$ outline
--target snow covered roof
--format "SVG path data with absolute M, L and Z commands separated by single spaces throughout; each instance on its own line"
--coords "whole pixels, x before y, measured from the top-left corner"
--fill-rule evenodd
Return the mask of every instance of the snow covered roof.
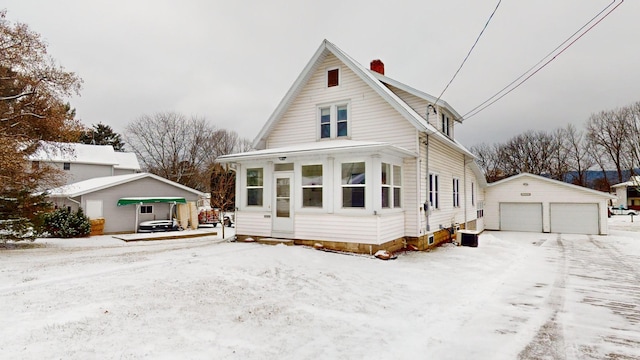
M 141 168 L 135 153 L 127 152 L 114 152 L 115 157 L 118 163 L 114 168 L 119 169 L 123 169 L 134 170 L 139 171 Z
M 541 176 L 529 173 L 522 173 L 488 184 L 488 187 L 498 186 L 505 183 L 517 180 L 523 178 L 531 178 L 547 182 L 554 184 L 563 186 L 577 190 L 587 192 L 592 194 L 601 196 L 607 198 L 615 199 L 617 197 L 610 194 L 581 186 Z
M 253 160 L 269 158 L 276 158 L 290 156 L 300 156 L 321 154 L 344 153 L 365 152 L 369 153 L 373 152 L 384 153 L 403 157 L 417 157 L 417 154 L 408 150 L 395 146 L 389 143 L 364 141 L 346 140 L 333 140 L 331 141 L 324 141 L 294 145 L 286 147 L 274 148 L 260 150 L 236 154 L 226 155 L 218 157 L 216 161 L 223 163 L 245 160 Z
M 49 190 L 47 192 L 50 197 L 75 197 L 134 181 L 149 177 L 176 187 L 193 193 L 199 196 L 204 196 L 204 193 L 150 173 L 137 173 L 135 174 L 130 174 L 114 176 L 100 177 L 77 182 Z
M 436 129 L 385 85 L 382 80 L 427 100 L 434 98 L 426 93 L 420 92 L 407 86 L 386 77 L 379 78 L 376 73 L 365 68 L 333 44 L 325 39 L 301 73 L 254 140 L 253 147 L 257 149 L 263 148 L 267 138 L 273 127 L 286 112 L 290 105 L 302 90 L 317 68 L 329 54 L 333 54 L 362 80 L 368 85 L 420 131 L 427 132 L 445 144 L 470 157 L 475 158 L 473 154 L 463 146 L 443 134 Z M 440 104 L 457 117 L 461 116 L 445 102 L 441 100 Z
M 91 164 L 116 165 L 118 164 L 113 147 L 110 145 L 92 145 L 77 143 L 68 143 L 42 142 L 38 150 L 33 155 L 29 156 L 29 160 L 34 161 L 65 162 Z
M 618 187 L 628 187 L 633 186 L 637 187 L 640 186 L 640 176 L 632 176 L 629 180 L 629 181 L 613 185 L 611 187 L 615 188 Z

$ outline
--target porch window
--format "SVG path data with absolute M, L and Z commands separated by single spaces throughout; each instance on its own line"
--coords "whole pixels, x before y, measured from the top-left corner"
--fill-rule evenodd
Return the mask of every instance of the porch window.
M 262 168 L 248 168 L 246 173 L 247 181 L 247 206 L 263 206 L 263 189 L 264 185 L 263 170 Z
M 381 207 L 384 208 L 389 208 L 391 203 L 391 181 L 392 183 L 390 170 L 391 166 L 385 163 L 382 163 L 381 172 L 381 192 L 382 196 Z
M 402 191 L 401 192 L 402 186 L 402 174 L 401 176 L 402 171 L 400 166 L 395 166 L 394 164 L 393 169 L 393 208 L 400 208 L 402 205 L 401 201 Z
M 356 162 L 354 163 L 342 163 L 342 200 L 344 208 L 365 208 L 365 162 Z
M 429 202 L 432 209 L 438 209 L 439 207 L 439 192 L 438 188 L 439 184 L 439 176 L 436 174 L 429 174 Z
M 323 195 L 323 170 L 322 165 L 302 165 L 302 179 L 303 207 L 317 207 L 321 208 L 323 205 L 322 201 Z
M 459 179 L 455 178 L 454 177 L 452 187 L 453 185 L 453 206 L 455 207 L 459 207 L 460 205 L 459 186 Z

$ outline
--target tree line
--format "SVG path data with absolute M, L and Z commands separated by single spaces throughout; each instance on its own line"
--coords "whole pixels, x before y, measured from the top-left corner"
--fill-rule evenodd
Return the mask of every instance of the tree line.
M 611 185 L 626 181 L 630 173 L 634 175 L 640 165 L 640 101 L 630 105 L 611 110 L 605 110 L 592 114 L 586 122 L 584 129 L 578 129 L 572 124 L 550 131 L 536 131 L 530 130 L 515 136 L 503 143 L 475 145 L 469 149 L 477 156 L 478 163 L 485 173 L 488 182 L 492 182 L 524 172 L 540 175 L 567 182 L 608 192 Z M 602 174 L 594 181 L 589 181 L 587 174 L 591 171 L 597 171 Z M 615 171 L 615 176 L 612 180 L 607 174 Z

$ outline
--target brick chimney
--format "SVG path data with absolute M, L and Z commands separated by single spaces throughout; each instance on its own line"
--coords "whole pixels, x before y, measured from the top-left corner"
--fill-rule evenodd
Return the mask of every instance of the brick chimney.
M 381 60 L 377 59 L 372 61 L 371 60 L 370 67 L 371 70 L 381 74 L 384 75 L 384 64 Z

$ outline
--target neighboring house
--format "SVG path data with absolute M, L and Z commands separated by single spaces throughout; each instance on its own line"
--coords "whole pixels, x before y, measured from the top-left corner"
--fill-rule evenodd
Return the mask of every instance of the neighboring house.
M 65 175 L 65 183 L 70 184 L 76 182 L 98 177 L 119 175 L 126 174 L 132 174 L 140 171 L 140 167 L 135 153 L 128 153 L 116 152 L 111 145 L 92 145 L 77 143 L 44 143 L 37 152 L 30 156 L 29 159 L 34 167 L 46 165 L 53 166 L 62 171 Z
M 170 211 L 178 199 L 195 203 L 206 196 L 204 193 L 149 173 L 137 173 L 133 174 L 99 177 L 78 182 L 47 191 L 50 201 L 58 208 L 68 208 L 74 211 L 80 206 L 89 218 L 105 218 L 104 233 L 116 233 L 135 232 L 140 221 L 152 220 L 171 219 L 173 215 Z
M 484 222 L 486 230 L 564 233 L 591 234 L 607 235 L 608 202 L 616 197 L 606 193 L 528 173 L 523 173 L 489 184 L 485 190 Z
M 233 163 L 237 172 L 236 206 L 236 232 L 239 239 L 271 237 L 293 239 L 296 244 L 314 245 L 320 243 L 326 248 L 364 253 L 374 252 L 379 249 L 396 250 L 409 243 L 423 250 L 450 239 L 458 228 L 484 230 L 483 209 L 485 179 L 472 154 L 454 139 L 455 127 L 461 116 L 447 103 L 432 96 L 385 76 L 383 63 L 378 60 L 371 61 L 371 70 L 364 67 L 325 39 L 254 140 L 255 151 L 218 157 L 219 163 Z
M 632 176 L 627 182 L 621 183 L 611 186 L 611 188 L 615 191 L 616 197 L 616 202 L 615 206 L 622 206 L 623 208 L 627 208 L 636 210 L 640 210 L 640 176 Z

